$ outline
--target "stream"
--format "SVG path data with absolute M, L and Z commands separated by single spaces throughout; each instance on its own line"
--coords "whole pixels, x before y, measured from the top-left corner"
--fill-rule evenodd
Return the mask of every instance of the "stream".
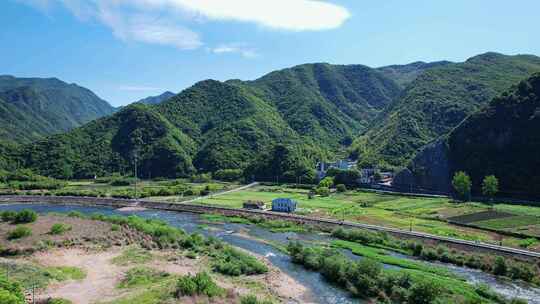
M 59 213 L 67 213 L 71 211 L 76 211 L 86 214 L 98 213 L 108 215 L 136 215 L 144 218 L 159 219 L 173 226 L 181 228 L 189 233 L 198 232 L 207 236 L 211 235 L 221 239 L 227 243 L 261 256 L 265 256 L 271 264 L 304 286 L 309 292 L 304 298 L 311 303 L 329 304 L 367 303 L 361 300 L 350 297 L 347 292 L 329 283 L 318 273 L 306 270 L 301 265 L 297 265 L 291 262 L 290 257 L 264 241 L 283 244 L 287 244 L 289 240 L 312 241 L 332 241 L 329 236 L 315 233 L 273 232 L 255 225 L 251 225 L 231 223 L 209 223 L 202 220 L 198 214 L 156 210 L 128 211 L 126 212 L 104 207 L 90 207 L 71 205 L 28 204 L 10 204 L 8 205 L 0 205 L 0 211 L 30 209 L 40 213 L 54 212 Z M 477 270 L 440 263 L 427 263 L 435 266 L 444 267 L 463 277 L 471 284 L 483 283 L 489 286 L 498 293 L 510 298 L 518 297 L 526 300 L 531 304 L 540 304 L 540 289 L 529 286 L 523 283 L 500 279 L 492 275 Z M 344 254 L 350 258 L 355 259 L 362 258 L 354 255 L 349 250 L 343 250 Z M 412 259 L 411 257 L 399 255 L 401 258 Z M 386 267 L 395 267 L 387 265 Z

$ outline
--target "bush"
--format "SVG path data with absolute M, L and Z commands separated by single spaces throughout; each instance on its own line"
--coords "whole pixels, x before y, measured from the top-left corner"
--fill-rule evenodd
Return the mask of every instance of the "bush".
M 212 175 L 214 179 L 222 181 L 227 181 L 229 182 L 236 181 L 240 180 L 243 176 L 243 170 L 239 169 L 222 169 L 213 173 Z
M 71 304 L 72 302 L 70 300 L 58 298 L 53 298 L 55 299 L 50 299 L 45 303 L 50 304 Z
M 263 301 L 258 300 L 256 296 L 254 295 L 247 295 L 249 296 L 242 297 L 241 300 L 240 304 L 272 304 L 272 302 L 268 300 L 261 300 Z
M 408 299 L 408 304 L 429 304 L 433 302 L 437 297 L 441 291 L 441 288 L 435 283 L 431 281 L 419 281 L 411 286 L 409 291 L 410 293 Z
M 26 303 L 24 295 L 23 290 L 19 284 L 12 282 L 8 280 L 4 277 L 0 275 L 0 303 L 5 304 L 24 304 Z
M 2 221 L 6 222 L 10 222 L 14 221 L 17 214 L 16 212 L 12 211 L 4 211 L 1 213 L 1 217 Z
M 56 223 L 52 225 L 52 226 L 49 233 L 53 235 L 58 235 L 62 234 L 67 231 L 71 230 L 73 228 L 69 225 L 60 223 Z
M 248 254 L 242 252 L 229 246 L 227 246 L 222 250 L 217 258 L 218 260 L 214 265 L 214 271 L 230 276 L 249 275 L 266 273 L 268 269 L 265 264 L 259 261 L 254 257 Z
M 37 214 L 36 212 L 31 210 L 26 209 L 17 213 L 14 218 L 13 223 L 18 224 L 26 223 L 30 223 L 36 221 L 37 219 Z
M 336 186 L 336 190 L 339 192 L 345 192 L 347 191 L 347 187 L 343 184 L 339 184 Z
M 188 296 L 192 296 L 196 294 L 198 289 L 197 285 L 191 276 L 187 275 L 189 276 L 184 276 L 179 278 L 176 285 L 176 295 L 177 297 Z
M 169 277 L 169 274 L 165 272 L 159 271 L 153 269 L 142 267 L 136 267 L 127 271 L 122 281 L 118 286 L 120 288 L 132 288 L 138 286 L 142 286 L 158 282 L 165 278 Z
M 507 268 L 506 263 L 504 258 L 500 256 L 498 256 L 495 260 L 493 268 L 493 274 L 497 275 L 502 276 L 506 275 L 507 271 Z
M 23 226 L 19 226 L 13 230 L 9 232 L 7 238 L 10 240 L 23 238 L 32 235 L 32 231 L 30 228 Z
M 328 187 L 317 187 L 315 191 L 316 193 L 317 194 L 321 196 L 325 197 L 330 195 L 330 191 Z
M 190 177 L 190 181 L 194 183 L 203 183 L 210 182 L 211 180 L 211 175 L 208 173 L 200 173 L 202 174 L 197 174 Z
M 209 297 L 214 297 L 223 294 L 223 290 L 218 286 L 206 272 L 201 272 L 194 276 L 189 275 L 180 277 L 177 282 L 176 289 L 176 297 L 199 295 L 205 295 Z

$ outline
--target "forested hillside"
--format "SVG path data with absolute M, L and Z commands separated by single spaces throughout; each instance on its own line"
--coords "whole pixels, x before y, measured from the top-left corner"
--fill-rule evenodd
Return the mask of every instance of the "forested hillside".
M 55 78 L 18 78 L 11 76 L 0 76 L 0 140 L 6 140 L 18 143 L 26 143 L 43 137 L 47 135 L 64 132 L 79 126 L 92 120 L 113 113 L 114 108 L 89 90 L 73 84 L 68 84 Z
M 495 53 L 487 53 L 473 57 L 462 63 L 448 64 L 426 70 L 409 84 L 403 96 L 385 110 L 367 132 L 357 139 L 354 144 L 353 155 L 363 158 L 381 159 L 389 164 L 398 166 L 406 163 L 418 150 L 429 142 L 449 132 L 465 118 L 487 104 L 493 98 L 533 73 L 540 70 L 540 57 L 527 55 L 507 56 Z
M 312 178 L 316 160 L 332 158 L 333 153 L 341 152 L 352 143 L 352 139 L 362 134 L 352 145 L 352 155 L 358 157 L 361 163 L 382 161 L 397 166 L 405 164 L 417 151 L 429 142 L 449 132 L 469 115 L 481 109 L 491 99 L 536 71 L 540 71 L 540 58 L 533 56 L 509 56 L 493 53 L 488 53 L 471 58 L 463 63 L 437 62 L 384 67 L 375 69 L 360 65 L 307 64 L 273 72 L 253 81 L 232 80 L 224 82 L 210 80 L 202 81 L 159 104 L 147 106 L 139 103 L 127 107 L 112 116 L 97 120 L 70 132 L 28 145 L 24 149 L 25 164 L 47 175 L 70 177 L 86 177 L 117 172 L 126 172 L 133 167 L 133 155 L 136 150 L 140 153 L 139 172 L 144 176 L 185 176 L 196 172 L 213 172 L 223 169 L 246 169 L 246 175 L 268 178 L 290 177 L 294 174 Z M 268 159 L 275 159 L 274 163 L 288 164 L 288 168 L 273 168 Z
M 345 144 L 350 144 L 351 138 L 365 129 L 378 113 L 391 103 L 400 94 L 400 88 L 395 82 L 374 69 L 360 65 L 308 64 L 273 72 L 254 81 L 240 83 L 262 99 L 275 106 L 289 126 L 299 134 L 313 139 L 323 146 Z
M 119 130 L 137 127 L 139 133 L 152 134 L 153 130 L 146 130 L 156 124 L 149 125 L 142 120 L 136 121 L 131 112 L 153 116 L 167 135 L 163 136 L 167 151 L 157 151 L 158 145 L 145 139 L 138 149 L 143 150 L 139 171 L 144 175 L 182 176 L 192 174 L 194 168 L 203 172 L 225 169 L 243 169 L 272 151 L 276 145 L 281 144 L 290 152 L 285 158 L 300 163 L 293 171 L 311 176 L 316 161 L 348 144 L 373 118 L 400 93 L 399 86 L 379 72 L 364 66 L 333 66 L 326 63 L 300 66 L 271 73 L 257 80 L 245 82 L 235 80 L 224 82 L 209 80 L 200 82 L 164 102 L 154 106 L 146 107 L 140 104 L 127 107 L 110 117 L 96 121 L 66 134 L 56 136 L 27 146 L 24 153 L 27 165 L 46 175 L 85 177 L 126 170 L 132 162 L 133 147 L 121 149 L 125 144 Z M 260 168 L 252 172 L 258 176 L 274 176 L 275 172 L 262 172 Z M 298 161 L 297 151 L 310 151 L 309 156 Z M 172 166 L 172 160 L 181 162 L 180 166 Z
M 111 172 L 131 173 L 136 159 L 142 176 L 146 177 L 159 176 L 171 176 L 188 175 L 194 172 L 190 156 L 195 152 L 195 144 L 191 139 L 180 132 L 158 112 L 143 104 L 135 104 L 124 108 L 114 115 L 96 120 L 84 126 L 67 133 L 53 136 L 45 140 L 39 141 L 25 147 L 23 153 L 27 166 L 44 175 L 67 178 L 72 177 L 85 178 L 104 175 Z
M 417 155 L 410 167 L 414 169 L 416 182 L 419 186 L 434 190 L 449 191 L 451 177 L 455 171 L 464 171 L 471 176 L 473 184 L 473 193 L 481 195 L 481 183 L 483 178 L 488 175 L 495 175 L 499 180 L 502 196 L 532 197 L 540 198 L 540 157 L 540 132 L 540 72 L 496 98 L 485 108 L 469 117 L 446 137 L 430 146 Z

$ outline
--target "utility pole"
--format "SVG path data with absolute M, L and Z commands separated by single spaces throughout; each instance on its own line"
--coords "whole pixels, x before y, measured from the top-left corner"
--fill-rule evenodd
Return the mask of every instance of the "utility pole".
M 137 187 L 137 175 L 138 177 L 137 170 L 137 159 L 138 155 L 137 154 L 137 150 L 135 150 L 134 153 L 134 170 L 135 180 L 134 184 L 135 198 L 136 199 L 138 198 Z

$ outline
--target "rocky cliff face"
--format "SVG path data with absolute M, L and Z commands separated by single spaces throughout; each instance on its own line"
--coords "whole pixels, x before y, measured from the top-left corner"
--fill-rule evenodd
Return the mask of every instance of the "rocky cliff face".
M 449 156 L 449 152 L 447 144 L 445 140 L 441 139 L 427 146 L 421 151 L 416 156 L 411 162 L 408 167 L 397 174 L 394 183 L 397 187 L 413 187 L 416 191 L 421 190 L 427 192 L 440 192 L 449 193 L 451 190 L 451 166 Z

